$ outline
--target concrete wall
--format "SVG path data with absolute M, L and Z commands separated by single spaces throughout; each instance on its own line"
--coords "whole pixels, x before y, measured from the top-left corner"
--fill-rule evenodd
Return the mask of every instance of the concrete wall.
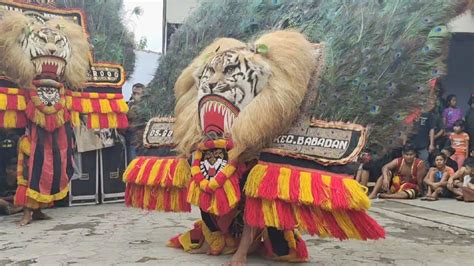
M 183 23 L 184 21 L 194 9 L 198 6 L 198 1 L 200 0 L 166 0 L 166 17 L 167 23 Z
M 451 32 L 467 32 L 474 33 L 474 15 L 469 9 L 467 12 L 453 19 L 448 25 Z

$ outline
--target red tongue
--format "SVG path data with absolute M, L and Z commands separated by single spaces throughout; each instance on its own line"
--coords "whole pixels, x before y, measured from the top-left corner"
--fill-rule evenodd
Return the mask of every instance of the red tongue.
M 46 77 L 53 78 L 57 78 L 57 70 L 58 66 L 53 64 L 45 63 L 43 64 L 42 65 L 42 71 L 41 76 Z
M 204 122 L 203 120 L 204 128 L 204 132 L 207 133 L 214 132 L 219 134 L 223 134 L 224 132 L 224 116 L 221 114 L 217 112 L 211 111 L 209 111 L 204 114 Z
M 213 168 L 209 168 L 208 173 L 208 174 L 210 177 L 214 177 L 216 174 L 216 170 Z

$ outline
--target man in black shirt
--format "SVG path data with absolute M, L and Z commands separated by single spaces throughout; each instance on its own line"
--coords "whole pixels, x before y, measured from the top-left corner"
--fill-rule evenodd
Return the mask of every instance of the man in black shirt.
M 433 119 L 433 115 L 430 111 L 422 114 L 414 121 L 414 134 L 410 137 L 409 142 L 415 147 L 418 157 L 424 161 L 426 166 L 429 166 L 429 154 L 435 151 L 435 144 L 434 140 L 435 130 L 435 125 Z

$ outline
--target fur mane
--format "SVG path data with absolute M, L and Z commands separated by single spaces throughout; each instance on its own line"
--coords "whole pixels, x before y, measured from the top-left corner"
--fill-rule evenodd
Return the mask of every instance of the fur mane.
M 275 137 L 287 130 L 298 115 L 300 106 L 306 94 L 310 80 L 316 66 L 314 55 L 314 47 L 302 34 L 291 31 L 276 31 L 262 35 L 250 47 L 258 47 L 263 44 L 269 49 L 264 53 L 254 53 L 246 58 L 257 65 L 266 65 L 270 67 L 270 77 L 260 93 L 242 110 L 234 122 L 231 131 L 234 147 L 229 154 L 230 159 L 253 157 Z M 174 137 L 178 152 L 184 155 L 189 155 L 196 144 L 204 138 L 200 125 L 198 110 L 196 80 L 192 78 L 192 73 L 198 73 L 208 60 L 213 58 L 208 54 L 219 47 L 221 51 L 236 48 L 242 48 L 246 45 L 236 39 L 225 39 L 217 40 L 207 47 L 180 75 L 175 85 L 176 106 L 175 110 L 176 118 Z
M 67 20 L 58 18 L 50 20 L 43 24 L 33 23 L 34 19 L 17 12 L 2 12 L 0 22 L 0 70 L 4 71 L 7 76 L 20 86 L 26 88 L 31 87 L 31 83 L 35 76 L 35 71 L 34 66 L 29 55 L 25 53 L 20 44 L 21 39 L 28 27 L 33 30 L 35 30 L 41 27 L 60 28 L 59 31 L 68 39 L 71 50 L 71 56 L 69 60 L 66 64 L 63 79 L 71 88 L 81 88 L 87 77 L 87 72 L 89 65 L 89 44 L 85 35 L 81 27 Z

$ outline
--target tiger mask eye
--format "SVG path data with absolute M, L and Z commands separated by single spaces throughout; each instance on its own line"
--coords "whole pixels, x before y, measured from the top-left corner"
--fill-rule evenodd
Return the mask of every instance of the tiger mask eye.
M 236 65 L 229 65 L 231 66 L 226 66 L 224 69 L 224 74 L 230 74 L 234 72 L 237 67 Z

